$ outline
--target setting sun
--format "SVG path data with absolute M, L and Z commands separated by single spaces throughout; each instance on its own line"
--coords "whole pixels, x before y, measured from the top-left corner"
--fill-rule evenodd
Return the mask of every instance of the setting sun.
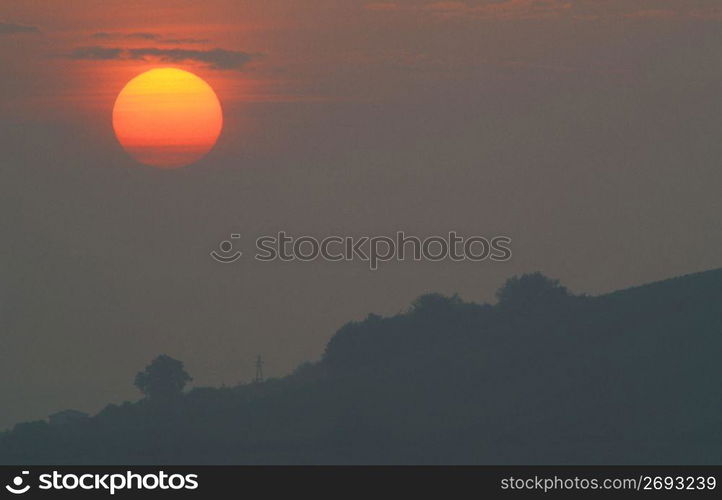
M 175 168 L 191 164 L 206 155 L 215 145 L 223 125 L 223 116 L 220 103 L 214 91 L 204 80 L 189 72 L 174 68 L 158 68 L 142 73 L 128 82 L 118 95 L 113 110 L 113 127 L 119 142 L 128 153 L 141 163 L 162 168 Z

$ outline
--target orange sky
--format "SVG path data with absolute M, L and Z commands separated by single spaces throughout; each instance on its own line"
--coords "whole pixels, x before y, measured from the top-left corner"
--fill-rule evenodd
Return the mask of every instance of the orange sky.
M 1 35 L 0 58 L 11 78 L 0 82 L 0 112 L 27 120 L 71 121 L 85 126 L 109 129 L 108 117 L 117 93 L 133 76 L 158 66 L 174 66 L 194 72 L 210 84 L 241 132 L 255 128 L 245 110 L 251 105 L 318 104 L 333 102 L 381 102 L 408 97 L 468 81 L 480 81 L 480 91 L 493 93 L 535 82 L 557 82 L 559 91 L 569 84 L 627 81 L 637 78 L 638 67 L 648 48 L 643 45 L 627 46 L 636 37 L 681 37 L 697 23 L 717 23 L 722 15 L 715 0 L 611 0 L 604 2 L 585 0 L 526 0 L 437 2 L 422 0 L 400 0 L 395 2 L 312 0 L 303 3 L 288 0 L 250 1 L 236 0 L 184 1 L 136 0 L 121 2 L 76 0 L 71 10 L 62 2 L 10 0 L 0 6 L 0 21 L 36 27 L 37 32 Z M 208 61 L 228 56 L 248 56 L 248 61 L 220 69 Z M 178 51 L 190 57 L 167 60 L 168 51 Z M 94 54 L 93 50 L 117 50 L 117 55 Z
M 645 0 L 620 1 L 525 0 L 446 2 L 400 0 L 395 2 L 313 0 L 305 3 L 287 0 L 251 1 L 236 0 L 190 1 L 131 0 L 117 3 L 99 0 L 76 0 L 69 9 L 66 3 L 35 0 L 9 0 L 0 7 L 0 21 L 36 26 L 40 30 L 35 34 L 12 35 L 12 41 L 0 45 L 2 64 L 21 80 L 32 82 L 5 92 L 10 98 L 1 104 L 5 109 L 32 108 L 37 114 L 50 114 L 54 108 L 107 110 L 115 94 L 129 78 L 160 63 L 151 56 L 143 60 L 70 60 L 63 57 L 79 47 L 98 46 L 106 47 L 199 50 L 221 49 L 258 55 L 240 71 L 215 71 L 204 64 L 187 60 L 181 64 L 207 80 L 219 94 L 223 102 L 310 101 L 333 99 L 368 99 L 394 88 L 398 93 L 405 82 L 394 82 L 393 66 L 417 67 L 427 73 L 472 64 L 535 64 L 553 66 L 563 53 L 573 51 L 569 40 L 554 40 L 553 23 L 579 24 L 579 29 L 593 32 L 606 24 L 609 37 L 620 31 L 609 23 L 650 22 L 660 26 L 671 20 L 719 19 L 722 14 L 715 0 Z M 541 39 L 532 25 L 524 27 L 534 39 L 508 39 L 500 25 L 484 26 L 485 22 L 543 22 Z M 362 67 L 383 72 L 372 83 L 376 89 L 358 88 L 349 80 Z M 324 84 L 330 72 L 345 72 L 339 80 Z M 154 40 L 135 37 L 139 33 L 153 34 Z M 98 33 L 109 34 L 107 38 L 97 38 Z
M 172 8 L 167 2 L 151 1 L 108 2 L 82 0 L 74 2 L 72 10 L 61 2 L 5 2 L 0 10 L 0 21 L 10 20 L 14 23 L 38 26 L 39 34 L 12 35 L 14 43 L 0 45 L 0 56 L 17 80 L 31 81 L 30 85 L 14 89 L 19 99 L 2 102 L 4 106 L 22 113 L 30 109 L 39 116 L 46 115 L 56 116 L 80 110 L 106 112 L 120 89 L 131 77 L 163 63 L 157 58 L 150 57 L 145 60 L 70 60 L 64 56 L 76 48 L 92 46 L 194 50 L 206 51 L 216 48 L 261 53 L 276 31 L 285 23 L 282 9 L 276 11 L 268 5 L 261 11 L 254 7 L 255 2 L 217 2 L 213 4 L 193 2 L 174 2 Z M 263 72 L 226 72 L 209 70 L 205 64 L 186 59 L 178 65 L 195 72 L 211 84 L 224 101 L 276 99 L 273 94 L 284 91 L 274 77 Z M 151 34 L 157 38 L 147 39 L 137 37 L 137 33 Z

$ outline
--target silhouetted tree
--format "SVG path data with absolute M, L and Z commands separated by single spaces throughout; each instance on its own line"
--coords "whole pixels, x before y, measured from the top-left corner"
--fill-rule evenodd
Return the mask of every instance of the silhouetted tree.
M 107 407 L 98 414 L 71 425 L 51 425 L 43 421 L 20 424 L 0 435 L 0 464 L 134 464 L 209 463 L 244 464 L 318 464 L 662 463 L 719 464 L 722 445 L 719 429 L 720 404 L 714 399 L 722 373 L 719 305 L 722 301 L 722 269 L 581 300 L 554 281 L 538 273 L 510 279 L 499 292 L 500 305 L 481 305 L 435 294 L 421 296 L 407 311 L 387 317 L 375 315 L 345 324 L 329 341 L 322 360 L 304 365 L 286 378 L 222 388 L 196 388 L 180 395 L 189 378 L 180 362 L 162 355 L 138 375 L 137 385 L 150 398 Z
M 495 293 L 500 307 L 517 311 L 527 311 L 558 303 L 571 296 L 567 288 L 561 285 L 558 280 L 547 277 L 539 272 L 528 274 L 520 276 L 514 276 L 506 281 L 504 285 Z
M 418 314 L 426 316 L 433 316 L 439 314 L 444 314 L 452 311 L 463 303 L 457 294 L 450 297 L 437 293 L 428 293 L 417 298 L 412 302 L 411 310 L 414 314 Z
M 145 369 L 136 375 L 134 384 L 143 394 L 152 399 L 167 399 L 181 394 L 183 389 L 188 382 L 192 381 L 191 377 L 185 370 L 182 362 L 166 355 L 160 355 L 151 362 Z

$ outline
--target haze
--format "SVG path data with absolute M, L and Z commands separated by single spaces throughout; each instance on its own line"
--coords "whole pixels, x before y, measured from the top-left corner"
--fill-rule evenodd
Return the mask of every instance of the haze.
M 577 292 L 595 294 L 722 265 L 720 83 L 722 79 L 722 12 L 716 0 L 545 0 L 443 2 L 231 1 L 78 1 L 72 3 L 3 0 L 0 4 L 0 170 L 0 222 L 4 239 L 0 261 L 0 393 L 3 397 L 1 428 L 67 408 L 95 412 L 106 404 L 140 397 L 132 386 L 133 375 L 161 352 L 184 361 L 197 386 L 239 383 L 253 377 L 255 356 L 263 354 L 267 376 L 283 376 L 304 360 L 316 359 L 334 331 L 349 320 L 400 311 L 424 291 L 457 292 L 467 300 L 492 301 L 493 293 L 511 274 L 540 270 Z M 146 69 L 169 64 L 196 72 L 216 90 L 224 108 L 224 130 L 214 150 L 197 164 L 169 172 L 139 165 L 116 143 L 110 122 L 113 100 L 126 81 Z M 246 258 L 225 267 L 208 256 L 231 233 L 241 233 L 240 249 L 252 254 L 254 238 L 280 231 L 298 235 L 388 235 L 400 230 L 421 236 L 449 233 L 510 235 L 514 255 L 509 263 L 393 263 L 371 272 L 364 263 L 262 263 Z

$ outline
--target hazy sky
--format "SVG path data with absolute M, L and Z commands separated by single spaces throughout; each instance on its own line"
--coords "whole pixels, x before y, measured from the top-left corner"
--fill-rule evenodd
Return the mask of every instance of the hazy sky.
M 717 0 L 473 0 L 465 2 L 307 0 L 222 1 L 78 0 L 71 2 L 0 0 L 0 225 L 4 239 L 0 256 L 0 427 L 67 408 L 96 411 L 106 403 L 138 398 L 131 380 L 159 352 L 184 360 L 197 385 L 235 384 L 253 377 L 253 359 L 261 352 L 269 375 L 284 375 L 302 361 L 316 359 L 338 326 L 372 312 L 388 315 L 405 309 L 413 298 L 426 291 L 459 292 L 467 300 L 492 300 L 494 290 L 513 273 L 541 270 L 576 291 L 595 294 L 722 265 L 721 187 L 722 133 L 722 8 Z M 169 172 L 137 164 L 116 142 L 110 120 L 114 98 L 127 81 L 144 70 L 169 65 L 193 71 L 214 87 L 224 107 L 225 127 L 216 148 L 198 164 Z M 507 263 L 397 263 L 371 273 L 365 263 L 261 263 L 247 257 L 228 267 L 211 261 L 208 253 L 232 232 L 243 234 L 242 249 L 252 254 L 254 238 L 281 230 L 297 235 L 389 235 L 398 230 L 421 236 L 449 233 L 512 236 L 513 259 Z

